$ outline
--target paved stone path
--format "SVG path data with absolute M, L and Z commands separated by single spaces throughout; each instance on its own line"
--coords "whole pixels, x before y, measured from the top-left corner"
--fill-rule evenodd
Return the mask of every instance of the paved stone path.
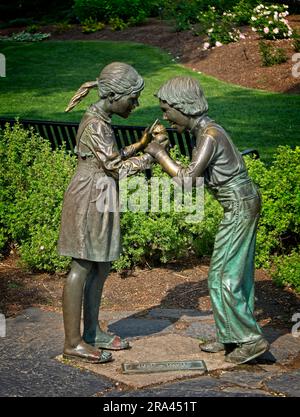
M 213 396 L 217 397 L 232 396 L 237 397 L 300 396 L 300 369 L 295 369 L 296 358 L 300 356 L 300 340 L 289 333 L 270 328 L 265 328 L 265 333 L 272 345 L 271 351 L 255 363 L 222 370 L 211 374 L 193 377 L 181 375 L 179 381 L 166 380 L 163 384 L 157 380 L 136 389 L 131 386 L 118 381 L 116 375 L 112 377 L 97 374 L 90 370 L 57 360 L 62 351 L 63 343 L 62 314 L 30 308 L 17 317 L 6 320 L 7 330 L 6 337 L 0 337 L 0 396 L 5 397 L 33 397 L 37 396 L 68 397 L 201 397 Z M 195 344 L 195 339 L 210 340 L 215 337 L 215 329 L 211 312 L 201 312 L 193 310 L 157 309 L 152 310 L 119 312 L 106 310 L 101 312 L 101 319 L 110 330 L 130 339 L 132 344 L 138 345 L 151 338 L 162 337 L 164 341 L 188 339 Z

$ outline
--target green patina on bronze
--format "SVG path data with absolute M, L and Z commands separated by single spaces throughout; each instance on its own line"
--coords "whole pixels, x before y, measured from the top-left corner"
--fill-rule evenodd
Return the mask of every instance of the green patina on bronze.
M 217 330 L 217 341 L 223 344 L 226 352 L 226 345 L 233 344 L 239 349 L 238 354 L 230 353 L 230 362 L 242 363 L 254 358 L 268 349 L 268 343 L 263 339 L 262 332 L 254 317 L 254 262 L 256 234 L 261 205 L 261 198 L 258 190 L 249 177 L 242 157 L 225 130 L 219 125 L 207 116 L 208 106 L 202 90 L 197 81 L 190 77 L 175 77 L 163 85 L 156 95 L 159 99 L 161 108 L 164 114 L 164 119 L 169 121 L 180 133 L 187 128 L 196 139 L 196 145 L 193 151 L 191 164 L 185 169 L 172 159 L 158 143 L 150 142 L 145 151 L 156 158 L 166 172 L 180 182 L 186 177 L 192 178 L 195 184 L 197 178 L 203 176 L 207 187 L 223 207 L 224 213 L 216 238 L 209 273 L 208 284 Z M 264 343 L 256 343 L 262 339 Z M 243 345 L 242 351 L 239 345 Z

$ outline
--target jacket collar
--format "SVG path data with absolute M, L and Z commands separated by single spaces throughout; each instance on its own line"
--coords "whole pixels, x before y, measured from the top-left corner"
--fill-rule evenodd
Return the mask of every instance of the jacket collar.
M 209 116 L 208 118 L 207 113 L 205 113 L 198 117 L 198 120 L 197 118 L 195 124 L 191 130 L 190 131 L 191 135 L 192 133 L 195 137 L 199 130 L 200 132 L 205 129 L 207 125 L 213 122 L 213 121 Z
M 103 110 L 94 104 L 92 104 L 87 110 L 90 114 L 95 115 L 101 119 L 103 121 L 108 124 L 111 124 L 111 117 Z

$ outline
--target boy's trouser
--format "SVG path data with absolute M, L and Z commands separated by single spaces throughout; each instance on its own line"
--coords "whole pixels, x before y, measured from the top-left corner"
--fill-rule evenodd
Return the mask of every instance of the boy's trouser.
M 208 280 L 209 291 L 217 330 L 217 338 L 220 343 L 242 343 L 252 341 L 262 337 L 262 332 L 254 317 L 254 262 L 256 233 L 261 205 L 261 198 L 256 187 L 245 174 L 230 182 L 230 185 L 220 187 L 213 193 L 224 209 L 224 216 L 219 227 L 215 242 Z

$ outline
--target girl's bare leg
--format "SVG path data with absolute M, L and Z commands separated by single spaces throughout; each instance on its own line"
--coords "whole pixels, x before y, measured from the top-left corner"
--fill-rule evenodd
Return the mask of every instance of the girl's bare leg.
M 94 266 L 89 275 L 86 282 L 84 294 L 84 328 L 83 339 L 88 343 L 96 347 L 112 350 L 117 350 L 126 349 L 130 347 L 128 342 L 115 335 L 105 332 L 100 328 L 98 319 L 102 293 L 104 284 L 110 271 L 110 262 L 97 262 Z
M 93 267 L 93 262 L 87 261 L 85 260 L 73 259 L 70 272 L 68 274 L 63 293 L 63 314 L 65 333 L 64 358 L 77 359 L 90 362 L 106 362 L 111 360 L 111 354 L 107 352 L 102 352 L 84 342 L 81 336 L 80 330 L 81 316 L 81 310 L 83 298 L 84 286 L 88 276 Z

